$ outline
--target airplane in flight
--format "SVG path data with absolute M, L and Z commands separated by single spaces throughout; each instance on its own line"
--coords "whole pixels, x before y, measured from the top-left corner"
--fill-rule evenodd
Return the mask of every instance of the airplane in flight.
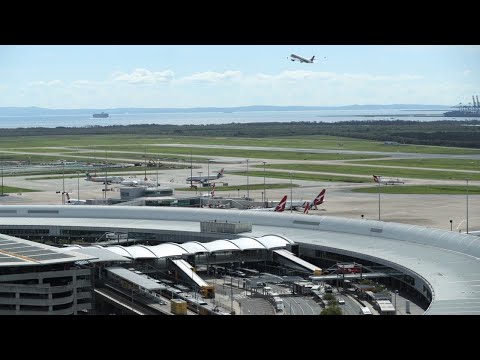
M 313 57 L 310 59 L 305 58 L 297 55 L 295 54 L 291 54 L 290 56 L 290 60 L 293 61 L 298 61 L 302 63 L 313 63 L 315 58 L 315 56 L 311 56 Z
M 246 210 L 253 211 L 267 211 L 282 212 L 285 210 L 287 201 L 287 195 L 284 195 L 284 196 L 277 205 L 276 207 L 264 208 L 254 208 L 248 209 Z
M 111 176 L 106 176 L 108 177 L 102 176 L 92 176 L 88 173 L 87 172 L 85 180 L 88 181 L 105 183 L 106 182 L 107 184 L 116 183 L 120 183 L 125 180 L 124 179 L 123 177 Z
M 211 180 L 215 180 L 220 178 L 224 176 L 224 169 L 223 167 L 217 175 L 206 176 L 188 177 L 186 180 L 187 183 L 192 182 L 196 182 L 205 183 L 210 181 Z
M 381 184 L 387 185 L 404 184 L 404 181 L 398 178 L 388 178 L 386 177 L 373 175 L 374 182 Z
M 311 201 L 306 200 L 302 200 L 292 201 L 292 203 L 288 202 L 285 207 L 290 210 L 290 205 L 295 211 L 299 208 L 303 208 L 305 209 L 308 205 L 309 209 L 314 208 L 318 210 L 317 206 L 323 203 L 325 198 L 326 189 L 322 189 L 318 195 Z

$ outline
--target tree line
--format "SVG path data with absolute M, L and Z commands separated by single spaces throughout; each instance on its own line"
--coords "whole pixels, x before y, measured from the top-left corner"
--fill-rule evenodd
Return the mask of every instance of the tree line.
M 153 124 L 94 126 L 70 128 L 66 127 L 46 128 L 39 127 L 33 128 L 0 129 L 0 136 L 38 136 L 67 135 L 115 135 L 128 134 L 156 136 L 200 136 L 260 138 L 290 136 L 325 135 L 372 140 L 379 141 L 390 141 L 405 144 L 434 145 L 459 147 L 480 148 L 480 120 L 444 121 L 431 121 L 427 122 L 396 120 L 375 120 L 359 121 L 355 120 L 332 123 L 295 121 L 289 122 L 262 122 L 195 125 L 165 125 Z

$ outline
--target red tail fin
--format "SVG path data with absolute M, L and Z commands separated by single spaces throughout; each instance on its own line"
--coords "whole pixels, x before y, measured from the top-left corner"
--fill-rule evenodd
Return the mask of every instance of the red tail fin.
M 308 214 L 308 212 L 310 208 L 310 204 L 311 203 L 307 202 L 304 209 L 304 214 Z
M 373 175 L 374 182 L 378 183 L 379 182 L 379 178 L 375 175 Z
M 284 195 L 284 196 L 281 200 L 276 207 L 274 211 L 277 212 L 283 212 L 285 210 L 287 199 L 287 195 Z
M 314 200 L 313 203 L 314 207 L 315 206 L 322 204 L 324 201 L 325 195 L 327 190 L 323 189 L 321 191 Z

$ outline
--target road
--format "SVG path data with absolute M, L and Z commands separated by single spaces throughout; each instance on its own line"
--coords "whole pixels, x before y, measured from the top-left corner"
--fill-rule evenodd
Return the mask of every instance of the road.
M 313 299 L 309 297 L 289 296 L 283 296 L 282 299 L 284 304 L 285 314 L 288 315 L 319 315 L 322 309 Z
M 346 302 L 343 304 L 339 305 L 344 315 L 358 315 L 360 310 L 360 306 L 359 303 L 349 297 L 345 295 L 340 294 L 336 294 L 337 301 L 338 299 L 342 299 Z

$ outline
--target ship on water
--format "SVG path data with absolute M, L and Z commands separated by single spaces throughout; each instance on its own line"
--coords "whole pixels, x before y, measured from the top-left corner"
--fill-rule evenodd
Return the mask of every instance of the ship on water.
M 109 116 L 109 114 L 104 112 L 100 112 L 102 113 L 97 113 L 93 114 L 93 118 L 108 118 Z
M 475 100 L 475 96 L 472 95 L 473 105 L 472 104 L 472 103 L 465 104 L 459 103 L 458 105 L 454 106 L 452 106 L 458 110 L 449 111 L 442 114 L 446 117 L 480 117 L 480 104 L 479 99 L 477 94 Z

